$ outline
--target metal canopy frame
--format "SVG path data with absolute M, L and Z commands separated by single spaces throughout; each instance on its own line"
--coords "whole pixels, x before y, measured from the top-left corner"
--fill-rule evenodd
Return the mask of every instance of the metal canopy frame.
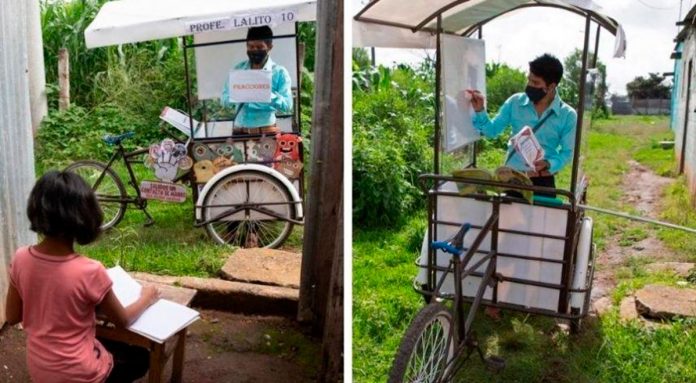
M 565 6 L 558 4 L 539 2 L 520 4 L 460 30 L 446 32 L 443 28 L 443 13 L 472 0 L 452 0 L 414 25 L 410 25 L 371 18 L 364 16 L 367 11 L 384 0 L 373 0 L 354 16 L 355 21 L 409 29 L 414 33 L 419 32 L 429 32 L 436 35 L 436 56 L 435 60 L 436 78 L 435 88 L 437 101 L 435 111 L 434 174 L 440 174 L 440 159 L 441 115 L 439 106 L 441 102 L 440 88 L 441 70 L 440 35 L 445 34 L 455 34 L 468 37 L 477 32 L 479 40 L 483 38 L 482 30 L 484 25 L 497 18 L 514 11 L 535 7 L 555 8 L 568 11 L 579 15 L 585 18 L 584 39 L 579 89 L 579 104 L 576 109 L 577 113 L 576 134 L 573 155 L 572 172 L 570 190 L 574 195 L 578 192 L 577 188 L 579 169 L 579 153 L 582 136 L 582 127 L 585 113 L 584 100 L 586 91 L 585 86 L 589 65 L 588 61 L 591 26 L 592 21 L 597 24 L 597 29 L 594 47 L 594 54 L 591 65 L 596 68 L 600 31 L 602 27 L 615 35 L 619 32 L 619 23 L 613 18 L 601 15 L 593 10 L 569 4 Z M 476 154 L 474 149 L 472 165 L 476 164 Z M 427 26 L 435 19 L 435 28 Z

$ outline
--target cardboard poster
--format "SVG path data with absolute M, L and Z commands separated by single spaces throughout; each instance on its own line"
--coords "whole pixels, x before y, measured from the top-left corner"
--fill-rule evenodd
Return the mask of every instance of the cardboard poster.
M 469 98 L 466 94 L 466 89 L 477 89 L 485 96 L 486 92 L 485 73 L 485 46 L 483 40 L 466 38 L 458 36 L 443 35 L 441 43 L 442 67 L 441 88 L 444 94 L 443 105 L 444 116 L 443 145 L 446 152 L 452 152 L 476 141 L 480 138 L 480 134 L 473 126 L 472 119 L 474 111 Z
M 141 196 L 146 199 L 151 199 L 169 202 L 175 202 L 180 203 L 186 201 L 186 188 L 182 185 L 174 184 L 165 182 L 151 181 L 142 181 L 140 185 Z
M 231 70 L 229 76 L 230 102 L 237 103 L 248 103 L 253 102 L 266 103 L 270 103 L 271 99 L 272 72 L 265 70 Z

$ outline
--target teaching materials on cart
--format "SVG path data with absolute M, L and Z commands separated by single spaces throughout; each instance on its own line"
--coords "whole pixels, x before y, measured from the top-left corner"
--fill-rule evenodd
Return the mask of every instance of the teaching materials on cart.
M 200 318 L 200 314 L 196 311 L 183 305 L 164 299 L 159 299 L 157 302 L 144 311 L 142 315 L 127 329 L 159 343 L 162 343 L 182 329 L 188 326 Z M 112 289 L 117 298 L 124 307 L 133 303 L 140 297 L 142 286 L 119 266 L 106 270 L 113 283 Z
M 528 126 L 524 126 L 517 134 L 510 138 L 510 143 L 516 152 L 521 156 L 524 161 L 531 169 L 535 169 L 535 162 L 544 158 L 544 151 L 535 136 L 533 130 Z

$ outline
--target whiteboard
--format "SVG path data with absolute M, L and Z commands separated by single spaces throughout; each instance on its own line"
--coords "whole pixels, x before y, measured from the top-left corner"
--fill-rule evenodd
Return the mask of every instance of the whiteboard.
M 443 94 L 444 127 L 443 146 L 446 152 L 452 152 L 479 139 L 480 135 L 473 127 L 472 119 L 474 111 L 468 99 L 462 100 L 462 91 L 469 89 L 477 89 L 486 95 L 485 70 L 485 49 L 484 40 L 474 39 L 442 34 L 441 39 L 441 48 L 442 66 L 441 87 Z
M 195 48 L 197 88 L 197 96 L 199 100 L 219 99 L 229 72 L 232 68 L 240 62 L 248 59 L 246 53 L 246 41 L 207 46 Z M 296 37 L 274 39 L 270 56 L 273 61 L 287 69 L 291 78 L 292 89 L 297 87 Z M 227 32 L 216 32 L 193 35 L 195 44 L 233 40 L 245 40 L 248 29 L 237 29 Z M 295 35 L 295 23 L 287 23 L 272 27 L 274 36 L 289 35 Z

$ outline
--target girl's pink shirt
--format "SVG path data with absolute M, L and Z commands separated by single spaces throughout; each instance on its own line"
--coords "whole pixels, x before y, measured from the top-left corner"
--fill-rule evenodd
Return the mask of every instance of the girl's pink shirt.
M 77 254 L 65 256 L 54 256 L 41 253 L 30 247 L 22 247 L 16 252 L 11 264 L 10 279 L 22 299 L 23 326 L 27 335 L 27 361 L 30 376 L 35 383 L 83 383 L 103 382 L 111 371 L 113 364 L 112 356 L 95 337 L 96 331 L 96 307 L 110 290 L 112 283 L 103 265 L 99 262 Z

